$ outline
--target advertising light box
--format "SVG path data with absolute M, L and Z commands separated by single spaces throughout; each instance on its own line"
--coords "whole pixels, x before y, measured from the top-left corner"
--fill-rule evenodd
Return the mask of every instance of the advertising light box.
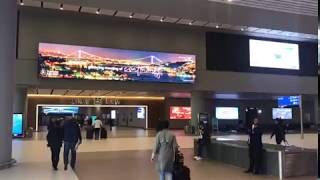
M 297 44 L 277 42 L 258 40 L 250 39 L 250 65 L 251 67 L 274 68 L 294 70 L 299 70 L 300 66 L 299 61 L 299 45 Z
M 144 107 L 138 107 L 137 110 L 137 118 L 140 119 L 145 119 L 145 117 L 146 111 Z
M 65 79 L 107 80 L 124 81 L 160 82 L 171 83 L 192 83 L 195 81 L 196 61 L 195 55 L 153 52 L 104 48 L 68 45 L 59 44 L 39 43 L 39 56 L 38 60 L 39 66 L 39 76 L 42 78 Z
M 20 114 L 16 113 L 14 114 L 13 115 L 13 122 L 12 131 L 12 135 L 15 137 L 23 136 L 23 114 Z
M 173 120 L 190 120 L 191 118 L 191 107 L 175 106 L 171 106 L 170 109 L 170 119 Z
M 46 107 L 42 107 L 42 112 L 45 114 L 77 114 L 79 111 L 79 107 L 73 107 L 69 106 L 71 107 L 65 106 L 67 107 L 57 106 L 44 106 Z
M 216 117 L 217 119 L 228 120 L 238 120 L 239 118 L 239 111 L 238 107 L 216 107 Z
M 288 120 L 292 119 L 292 109 L 290 108 L 273 108 L 272 111 L 273 119 L 277 119 L 278 118 Z

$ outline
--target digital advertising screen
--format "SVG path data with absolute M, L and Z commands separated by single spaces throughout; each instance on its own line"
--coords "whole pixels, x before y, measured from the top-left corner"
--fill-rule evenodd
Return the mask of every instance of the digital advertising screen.
M 299 106 L 300 104 L 300 96 L 280 96 L 282 97 L 278 97 L 278 107 L 282 107 L 280 108 L 286 107 Z
M 190 120 L 191 118 L 191 107 L 177 106 L 171 106 L 170 109 L 170 119 L 173 120 Z
M 274 108 L 273 107 L 272 112 L 273 119 L 277 119 L 278 118 L 288 120 L 292 119 L 292 109 L 290 108 Z
M 116 119 L 116 110 L 111 110 L 111 119 Z
M 298 70 L 300 69 L 299 58 L 299 45 L 297 44 L 277 42 L 258 40 L 250 39 L 249 45 L 250 47 L 250 66 L 253 67 L 272 68 L 285 69 L 294 70 Z
M 20 114 L 17 113 L 13 114 L 13 121 L 12 130 L 12 134 L 14 137 L 18 137 L 23 136 L 23 114 Z
M 230 120 L 238 120 L 239 118 L 239 108 L 237 107 L 216 107 L 216 117 L 217 119 Z
M 39 66 L 39 76 L 42 78 L 65 79 L 105 80 L 124 81 L 160 82 L 169 83 L 194 83 L 196 75 L 196 55 L 155 52 L 103 48 L 80 46 L 45 43 L 39 43 L 39 56 L 38 60 Z
M 77 114 L 79 111 L 79 107 L 73 107 L 69 106 L 71 107 L 54 106 L 44 106 L 46 107 L 42 107 L 42 112 L 45 114 Z
M 138 107 L 137 110 L 137 118 L 140 119 L 145 119 L 146 115 L 145 116 L 146 112 L 146 111 L 144 107 Z

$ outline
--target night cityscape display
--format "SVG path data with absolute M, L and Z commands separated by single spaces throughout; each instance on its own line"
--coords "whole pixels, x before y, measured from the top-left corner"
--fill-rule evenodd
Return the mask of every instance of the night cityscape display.
M 158 82 L 177 83 L 193 83 L 195 79 L 196 66 L 195 61 L 195 55 L 181 54 L 127 50 L 79 46 L 45 43 L 39 43 L 39 74 L 41 78 L 74 79 L 101 80 L 132 81 Z

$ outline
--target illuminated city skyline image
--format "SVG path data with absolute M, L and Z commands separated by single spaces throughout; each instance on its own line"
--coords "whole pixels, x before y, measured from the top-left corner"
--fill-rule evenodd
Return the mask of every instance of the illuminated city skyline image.
M 162 82 L 173 83 L 193 83 L 195 79 L 195 55 L 169 53 L 141 51 L 91 47 L 83 46 L 78 46 L 58 44 L 40 43 L 39 46 L 39 69 L 40 77 L 45 78 L 72 79 L 105 80 L 130 81 Z

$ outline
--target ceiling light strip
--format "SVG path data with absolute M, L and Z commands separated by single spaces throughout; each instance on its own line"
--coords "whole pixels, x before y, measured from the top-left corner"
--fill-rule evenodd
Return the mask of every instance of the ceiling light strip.
M 166 97 L 150 96 L 83 96 L 65 95 L 54 95 L 36 94 L 29 94 L 26 96 L 33 98 L 31 97 L 42 98 L 82 98 L 93 99 L 98 98 L 115 99 L 130 99 L 134 100 L 135 99 L 152 100 L 164 100 L 165 98 Z

